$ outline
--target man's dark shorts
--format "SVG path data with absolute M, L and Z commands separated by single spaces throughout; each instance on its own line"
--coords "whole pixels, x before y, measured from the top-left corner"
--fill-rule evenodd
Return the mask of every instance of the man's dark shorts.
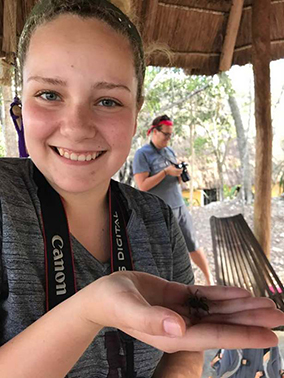
M 193 224 L 192 217 L 187 208 L 184 204 L 183 206 L 176 208 L 172 209 L 175 216 L 177 220 L 184 237 L 187 247 L 188 251 L 191 252 L 196 251 L 198 248 L 198 243 L 196 239 L 195 229 L 194 228 Z

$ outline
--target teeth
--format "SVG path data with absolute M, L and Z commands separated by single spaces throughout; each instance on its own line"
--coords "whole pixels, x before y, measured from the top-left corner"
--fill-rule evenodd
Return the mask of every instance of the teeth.
M 79 154 L 79 155 L 73 152 L 71 153 L 68 152 L 63 150 L 62 148 L 57 148 L 58 151 L 60 155 L 67 159 L 69 159 L 73 161 L 81 161 L 79 162 L 95 160 L 98 157 L 103 153 L 103 151 L 95 152 L 91 154 L 90 153 L 86 155 L 82 154 Z
M 86 161 L 86 157 L 83 155 L 79 155 L 78 160 L 79 161 Z
M 71 153 L 70 158 L 71 160 L 76 161 L 78 160 L 78 156 L 74 153 Z

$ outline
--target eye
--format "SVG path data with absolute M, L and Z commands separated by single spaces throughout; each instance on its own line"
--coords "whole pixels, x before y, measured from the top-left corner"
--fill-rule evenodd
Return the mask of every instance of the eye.
M 49 91 L 44 91 L 39 93 L 35 96 L 38 97 L 39 97 L 47 101 L 49 101 L 51 102 L 60 100 L 60 96 L 57 93 Z
M 110 108 L 111 107 L 121 106 L 122 105 L 118 103 L 118 102 L 111 99 L 103 99 L 99 101 L 98 104 L 99 105 L 101 106 Z

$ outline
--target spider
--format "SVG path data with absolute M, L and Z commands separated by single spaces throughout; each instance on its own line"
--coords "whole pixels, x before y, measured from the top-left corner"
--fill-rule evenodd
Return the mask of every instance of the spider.
M 199 290 L 197 289 L 194 295 L 191 295 L 188 299 L 189 311 L 189 315 L 193 317 L 193 318 L 197 318 L 199 321 L 202 317 L 202 315 L 201 311 L 206 312 L 207 312 L 208 315 L 210 315 L 209 308 L 208 299 L 205 297 L 198 297 L 197 294 Z

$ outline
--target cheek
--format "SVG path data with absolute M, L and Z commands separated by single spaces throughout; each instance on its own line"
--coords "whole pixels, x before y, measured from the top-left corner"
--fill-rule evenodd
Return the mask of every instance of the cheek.
M 127 126 L 127 127 L 114 128 L 110 131 L 109 135 L 109 139 L 111 146 L 117 148 L 115 149 L 123 150 L 130 149 L 133 133 L 133 127 L 131 127 Z
M 26 139 L 32 139 L 42 138 L 46 136 L 50 131 L 51 127 L 54 122 L 52 115 L 50 113 L 33 103 L 26 102 L 23 107 L 23 120 L 25 131 L 25 135 Z

